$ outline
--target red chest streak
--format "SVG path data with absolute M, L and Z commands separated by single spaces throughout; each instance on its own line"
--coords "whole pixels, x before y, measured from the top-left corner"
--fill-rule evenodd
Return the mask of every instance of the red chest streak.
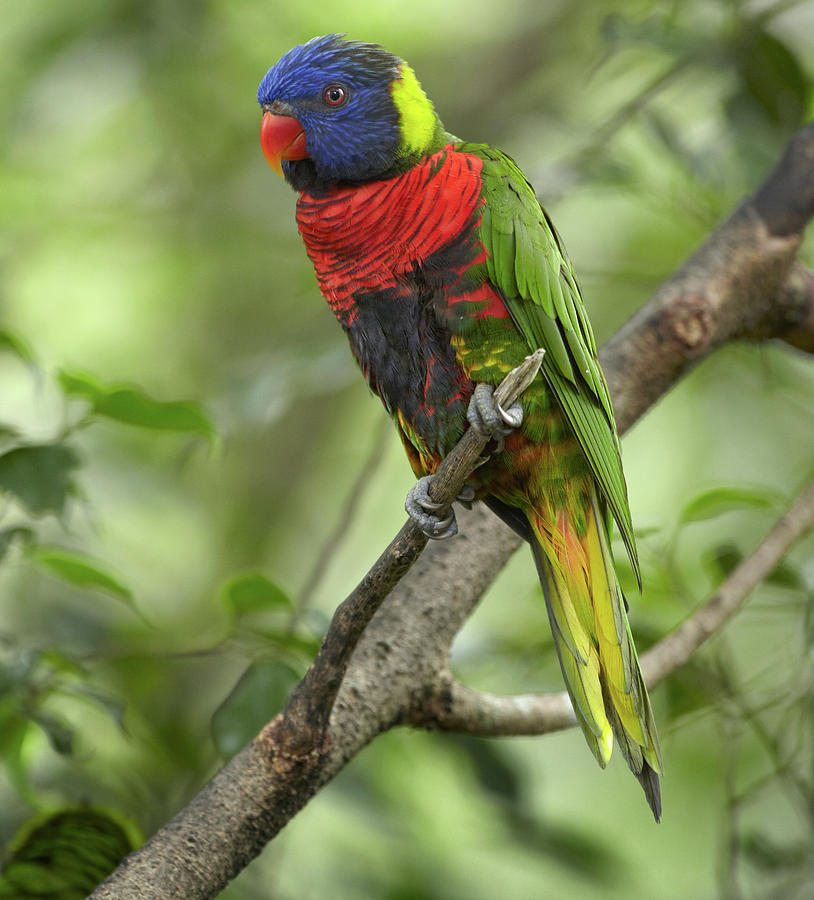
M 441 250 L 468 228 L 481 221 L 477 211 L 481 204 L 481 160 L 471 154 L 456 152 L 451 144 L 408 171 L 393 178 L 364 185 L 339 188 L 320 198 L 302 192 L 297 207 L 297 223 L 309 256 L 314 265 L 321 290 L 336 314 L 348 313 L 354 303 L 354 294 L 391 288 L 408 279 L 428 257 Z M 486 253 L 482 250 L 468 264 L 483 262 Z

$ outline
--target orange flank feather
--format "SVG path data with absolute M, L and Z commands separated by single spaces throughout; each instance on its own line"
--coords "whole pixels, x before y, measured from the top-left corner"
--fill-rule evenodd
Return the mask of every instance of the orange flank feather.
M 561 510 L 551 517 L 533 507 L 526 512 L 536 541 L 531 544 L 544 593 L 558 657 L 576 717 L 597 760 L 603 768 L 611 756 L 614 734 L 630 767 L 643 786 L 658 819 L 661 813 L 657 774 L 663 771 L 660 749 L 649 700 L 641 676 L 625 610 L 624 599 L 615 574 L 605 526 L 595 488 L 591 487 L 583 512 L 584 520 Z

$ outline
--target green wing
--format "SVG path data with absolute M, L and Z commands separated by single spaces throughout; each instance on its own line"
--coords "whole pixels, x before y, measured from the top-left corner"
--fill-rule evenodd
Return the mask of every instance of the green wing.
M 512 319 L 532 350 L 542 346 L 546 351 L 542 371 L 575 433 L 621 533 L 637 578 L 639 567 L 609 390 L 598 364 L 596 346 L 573 269 L 551 221 L 541 207 L 529 182 L 511 158 L 487 145 L 460 144 L 459 149 L 482 158 L 484 204 L 479 236 L 489 256 L 486 266 L 489 279 L 501 291 Z

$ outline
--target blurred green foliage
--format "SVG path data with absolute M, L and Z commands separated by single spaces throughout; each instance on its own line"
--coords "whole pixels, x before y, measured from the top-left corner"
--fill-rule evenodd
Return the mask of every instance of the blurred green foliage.
M 312 5 L 145 0 L 29 1 L 5 9 L 0 28 L 0 495 L 0 842 L 6 844 L 36 809 L 104 805 L 136 819 L 147 834 L 167 820 L 280 705 L 311 657 L 330 614 L 399 526 L 410 475 L 394 433 L 381 451 L 381 408 L 369 396 L 319 292 L 293 224 L 294 197 L 262 161 L 254 93 L 264 71 L 293 44 L 331 30 L 382 43 L 411 61 L 451 132 L 506 148 L 535 183 L 571 251 L 599 339 L 611 333 L 765 175 L 794 129 L 814 113 L 814 3 L 719 0 L 584 2 L 325 2 Z M 377 739 L 223 895 L 230 898 L 662 897 L 808 897 L 814 874 L 812 686 L 812 540 L 797 549 L 732 625 L 653 697 L 665 747 L 665 822 L 656 828 L 622 763 L 600 773 L 575 733 L 495 742 L 401 731 Z M 730 347 L 697 369 L 627 436 L 623 449 L 644 567 L 644 596 L 633 596 L 633 626 L 643 647 L 676 625 L 754 545 L 811 472 L 814 377 L 811 360 L 771 347 Z M 518 553 L 456 642 L 455 668 L 472 685 L 508 692 L 559 688 L 560 681 L 531 560 Z M 363 465 L 371 470 L 371 488 L 347 504 Z
M 132 821 L 111 810 L 88 808 L 77 808 L 45 813 L 37 816 L 23 828 L 15 839 L 0 879 L 0 897 L 10 900 L 38 900 L 47 897 L 63 900 L 82 900 L 116 867 L 121 858 L 136 848 L 143 840 L 138 828 Z

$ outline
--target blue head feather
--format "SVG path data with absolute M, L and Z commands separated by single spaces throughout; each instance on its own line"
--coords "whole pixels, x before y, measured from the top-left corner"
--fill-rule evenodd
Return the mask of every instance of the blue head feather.
M 258 90 L 258 101 L 264 108 L 280 102 L 299 121 L 305 132 L 309 160 L 282 163 L 286 178 L 298 187 L 307 182 L 328 184 L 343 181 L 359 181 L 377 177 L 388 171 L 396 157 L 401 139 L 399 117 L 391 92 L 391 83 L 399 76 L 402 60 L 377 45 L 345 40 L 339 35 L 331 34 L 295 47 L 283 56 L 264 76 Z M 341 106 L 331 107 L 324 99 L 325 89 L 332 85 L 341 85 L 346 92 L 346 100 Z

